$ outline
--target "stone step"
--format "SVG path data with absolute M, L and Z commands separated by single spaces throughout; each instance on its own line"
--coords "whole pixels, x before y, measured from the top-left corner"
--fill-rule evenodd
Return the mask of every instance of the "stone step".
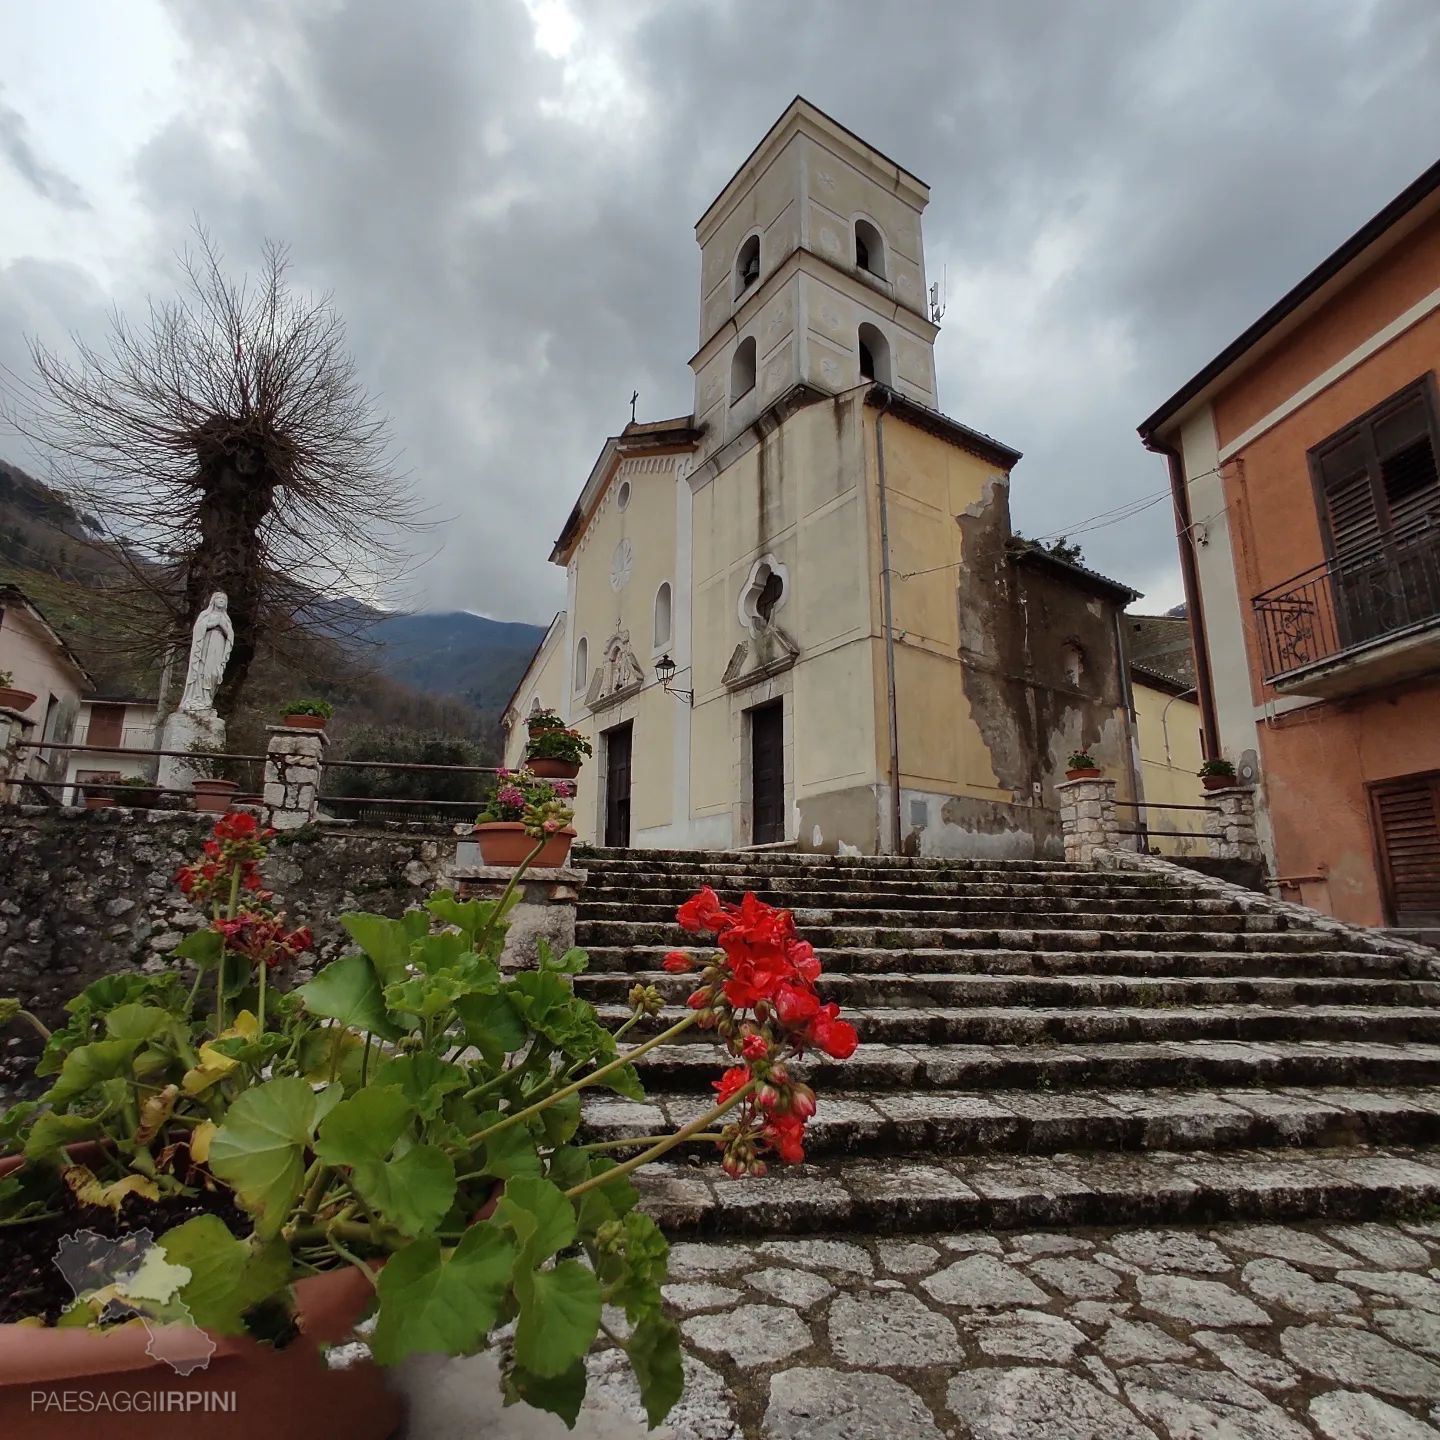
M 586 892 L 621 891 L 658 891 L 684 899 L 703 883 L 724 894 L 738 894 L 747 889 L 784 895 L 813 892 L 826 894 L 983 895 L 1036 898 L 1053 895 L 1170 896 L 1182 898 L 1195 892 L 1166 878 L 1140 873 L 1086 872 L 1050 879 L 1030 878 L 895 876 L 869 878 L 816 873 L 785 876 L 742 871 L 713 871 L 682 874 L 654 874 L 646 871 L 604 872 L 587 868 Z
M 940 912 L 1021 912 L 1032 915 L 1069 914 L 1150 914 L 1208 916 L 1243 914 L 1239 902 L 1227 899 L 1197 899 L 1136 894 L 1114 897 L 1087 891 L 1065 894 L 1046 893 L 1015 898 L 993 893 L 956 893 L 953 886 L 941 892 L 911 892 L 899 888 L 866 892 L 838 889 L 828 891 L 811 888 L 792 892 L 766 889 L 754 892 L 761 899 L 796 912 L 828 911 L 849 914 L 857 911 L 888 910 L 913 914 Z M 582 918 L 607 919 L 629 915 L 637 919 L 673 919 L 678 907 L 694 892 L 681 888 L 595 887 L 587 884 L 580 899 L 579 912 Z M 734 891 L 723 893 L 721 899 L 736 900 Z
M 573 854 L 588 867 L 604 870 L 637 869 L 654 872 L 680 867 L 695 870 L 730 867 L 759 871 L 809 869 L 843 872 L 897 871 L 974 873 L 981 870 L 1002 873 L 1036 872 L 1041 874 L 1094 873 L 1092 867 L 1075 862 L 1037 859 L 937 858 L 888 855 L 843 856 L 801 851 L 767 850 L 737 850 L 649 849 L 579 846 Z
M 1171 978 L 1206 976 L 1386 976 L 1407 979 L 1404 958 L 1358 951 L 1251 948 L 1177 948 L 1174 936 L 1166 936 L 1166 949 L 1151 949 L 1132 944 L 1132 948 L 1110 947 L 1078 948 L 1074 932 L 1050 932 L 1071 942 L 1069 947 L 1041 948 L 1029 946 L 956 948 L 927 945 L 924 940 L 894 948 L 831 947 L 822 955 L 826 973 L 868 974 L 885 973 L 972 975 L 1084 975 L 1114 973 Z M 593 972 L 658 971 L 663 954 L 690 939 L 678 932 L 661 944 L 585 943 Z M 1276 937 L 1218 937 L 1269 940 Z
M 1336 1089 L 1288 1087 L 1273 1090 L 1223 1089 L 1200 1092 L 1164 1088 L 1114 1092 L 1075 1090 L 1051 1095 L 1021 1090 L 923 1092 L 904 1096 L 869 1095 L 852 1090 L 821 1094 L 816 1114 L 807 1126 L 806 1155 L 813 1159 L 835 1155 L 953 1156 L 1002 1152 L 1039 1154 L 1060 1151 L 1198 1151 L 1241 1147 L 1424 1144 L 1440 1142 L 1440 1089 Z M 706 1098 L 671 1093 L 649 1095 L 644 1103 L 597 1095 L 584 1103 L 582 1124 L 587 1141 L 612 1142 L 668 1133 L 699 1118 L 710 1105 Z M 704 1158 L 714 1155 L 714 1142 L 699 1142 L 686 1149 Z
M 1279 928 L 1288 917 L 1267 915 L 1253 917 L 1256 929 L 1237 931 L 1203 928 L 1121 928 L 1082 929 L 1054 926 L 1017 928 L 954 926 L 882 926 L 805 924 L 799 929 L 818 951 L 832 953 L 852 949 L 951 949 L 971 952 L 985 950 L 1140 950 L 1160 939 L 1167 950 L 1223 952 L 1263 950 L 1290 953 L 1311 953 L 1334 948 L 1337 937 L 1327 932 Z M 576 920 L 576 943 L 583 947 L 636 947 L 683 944 L 690 938 L 674 923 Z
M 1103 1006 L 1150 1008 L 1242 1004 L 1278 1007 L 1311 1005 L 1424 1006 L 1440 1005 L 1440 981 L 1342 976 L 1199 976 L 1180 978 L 1117 974 L 1048 975 L 908 974 L 885 971 L 872 974 L 848 974 L 827 970 L 820 983 L 825 997 L 847 1008 L 910 1005 L 931 1008 L 1035 1005 L 1060 1006 L 1070 1011 Z M 695 986 L 695 977 L 655 971 L 630 973 L 590 971 L 575 978 L 576 993 L 596 1003 L 622 1006 L 635 983 L 654 985 L 670 1003 L 682 1005 Z
M 801 1233 L 865 1231 L 885 1235 L 929 1229 L 999 1229 L 1249 1220 L 1358 1219 L 1419 1211 L 1440 1203 L 1440 1154 L 1406 1146 L 1346 1146 L 1308 1150 L 1248 1149 L 1209 1153 L 1139 1152 L 909 1159 L 836 1157 L 797 1167 L 777 1166 L 766 1177 L 729 1181 L 712 1161 L 699 1168 L 682 1161 L 647 1165 L 635 1173 L 644 1206 L 671 1235 L 700 1238 L 736 1235 L 785 1237 Z
M 1274 1006 L 1241 1004 L 1161 1007 L 1150 1006 L 1073 1009 L 1049 1007 L 988 1007 L 934 1008 L 913 1004 L 901 993 L 888 1005 L 846 1008 L 846 1016 L 866 1042 L 877 1044 L 1046 1045 L 1080 1043 L 1113 1044 L 1128 1041 L 1198 1040 L 1281 1040 L 1332 1039 L 1440 1042 L 1440 1009 L 1428 1007 L 1344 1005 Z M 630 1014 L 628 1005 L 602 1005 L 601 1019 L 613 1029 Z M 694 1029 L 684 1039 L 713 1048 L 713 1037 Z
M 1077 1088 L 1103 1088 L 1307 1085 L 1428 1085 L 1440 1083 L 1440 1045 L 1349 1040 L 1253 1041 L 1183 1040 L 1041 1045 L 1029 1044 L 872 1044 L 863 1040 L 854 1054 L 842 1063 L 814 1054 L 794 1067 L 820 1090 L 905 1091 L 963 1089 L 1035 1089 L 1046 1093 Z M 708 1092 L 722 1067 L 715 1048 L 674 1042 L 652 1050 L 638 1062 L 647 1089 Z
M 1288 917 L 1262 914 L 1199 912 L 1187 910 L 1157 911 L 1152 908 L 1119 914 L 1105 906 L 1092 909 L 1036 912 L 1027 905 L 1008 908 L 911 910 L 847 907 L 827 908 L 791 907 L 797 929 L 809 939 L 836 929 L 872 928 L 890 933 L 909 933 L 911 928 L 972 930 L 984 928 L 1007 929 L 1038 924 L 1053 930 L 1157 932 L 1250 933 L 1317 933 L 1291 924 Z M 675 925 L 675 910 L 668 905 L 612 904 L 590 900 L 578 909 L 577 924 L 590 933 L 589 927 L 598 925 L 659 926 L 668 930 Z

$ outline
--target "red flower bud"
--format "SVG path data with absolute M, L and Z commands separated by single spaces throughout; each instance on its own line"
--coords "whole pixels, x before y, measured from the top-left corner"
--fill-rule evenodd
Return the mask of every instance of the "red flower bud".
M 689 972 L 693 967 L 692 957 L 684 951 L 674 950 L 666 954 L 662 961 L 662 968 L 669 973 L 676 974 Z

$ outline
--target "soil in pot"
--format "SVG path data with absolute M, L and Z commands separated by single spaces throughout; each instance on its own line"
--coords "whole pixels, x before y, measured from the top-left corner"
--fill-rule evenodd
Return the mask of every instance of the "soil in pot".
M 311 714 L 288 714 L 283 717 L 285 727 L 309 730 L 323 730 L 327 722 L 325 717 Z
M 524 826 L 518 822 L 491 822 L 474 827 L 474 833 L 484 864 L 499 866 L 518 866 L 529 856 L 535 845 L 534 839 L 525 833 Z M 531 865 L 538 867 L 558 867 L 564 865 L 576 832 L 568 828 L 549 837 Z
M 526 760 L 527 767 L 537 776 L 549 779 L 573 779 L 579 774 L 580 766 L 578 762 L 568 762 L 554 758 L 539 757 Z

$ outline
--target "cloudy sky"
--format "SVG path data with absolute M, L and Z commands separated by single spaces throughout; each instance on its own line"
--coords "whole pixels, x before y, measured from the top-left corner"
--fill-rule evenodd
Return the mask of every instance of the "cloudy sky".
M 1017 527 L 1035 535 L 1164 491 L 1165 468 L 1136 442 L 1136 422 L 1440 153 L 1440 5 L 1433 0 L 698 0 L 158 0 L 0 0 L 0 364 L 25 371 L 24 336 L 101 335 L 108 306 L 134 307 L 174 286 L 173 256 L 198 214 L 237 268 L 252 263 L 266 235 L 290 244 L 300 284 L 334 291 L 365 379 L 380 395 L 419 493 L 447 520 L 415 584 L 422 603 L 538 622 L 563 598 L 563 576 L 545 558 L 602 441 L 623 423 L 635 387 L 642 419 L 689 411 L 698 301 L 693 221 L 792 97 L 801 92 L 932 185 L 924 232 L 931 279 L 947 267 L 949 306 L 937 346 L 940 401 L 946 412 L 1024 451 L 1011 500 Z M 1164 502 L 1082 537 L 1090 563 L 1147 591 L 1146 609 L 1179 600 L 1173 538 Z M 0 456 L 33 464 L 16 440 L 0 433 Z

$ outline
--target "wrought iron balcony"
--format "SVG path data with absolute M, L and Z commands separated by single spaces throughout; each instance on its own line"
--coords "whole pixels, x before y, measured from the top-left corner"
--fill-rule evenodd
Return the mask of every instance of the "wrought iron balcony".
M 1440 662 L 1440 525 L 1364 556 L 1338 558 L 1315 567 L 1255 597 L 1253 603 L 1267 682 L 1285 692 L 1331 696 L 1424 673 Z

